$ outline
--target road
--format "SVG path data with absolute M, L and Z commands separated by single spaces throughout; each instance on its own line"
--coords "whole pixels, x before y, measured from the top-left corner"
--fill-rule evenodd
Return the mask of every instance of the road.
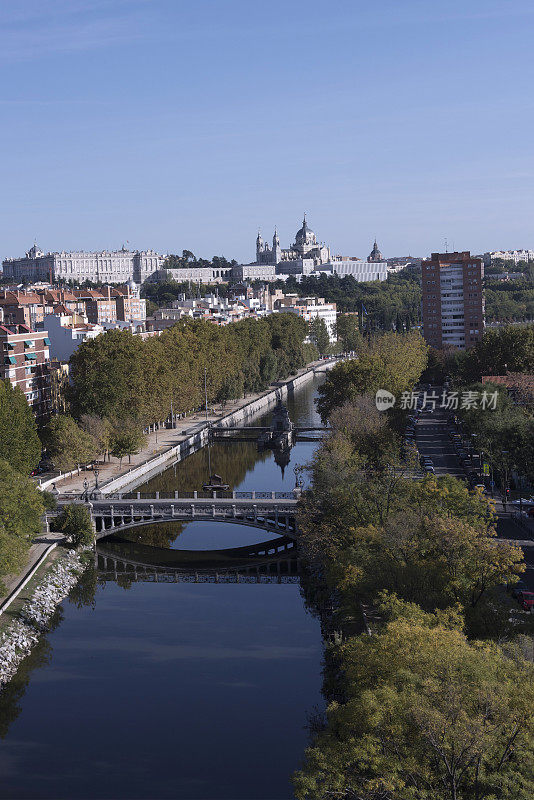
M 416 426 L 416 437 L 417 445 L 420 455 L 432 457 L 436 475 L 450 474 L 459 478 L 465 477 L 465 473 L 455 452 L 452 442 L 449 437 L 447 429 L 447 412 L 438 409 L 434 413 L 422 412 Z
M 447 431 L 447 420 L 448 412 L 438 409 L 434 413 L 422 412 L 416 426 L 416 441 L 420 455 L 432 457 L 436 475 L 450 474 L 459 478 L 465 478 L 465 473 Z M 498 518 L 497 529 L 497 536 L 501 538 L 515 541 L 522 546 L 527 568 L 523 578 L 529 590 L 534 592 L 534 540 L 532 535 L 515 522 L 511 515 L 511 505 L 507 504 L 505 512 L 500 497 L 496 497 L 495 501 Z

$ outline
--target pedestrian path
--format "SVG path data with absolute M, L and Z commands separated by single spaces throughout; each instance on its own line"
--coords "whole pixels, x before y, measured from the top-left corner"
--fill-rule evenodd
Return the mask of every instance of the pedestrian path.
M 63 535 L 58 533 L 50 533 L 36 538 L 30 548 L 27 561 L 21 572 L 16 575 L 9 576 L 3 581 L 6 587 L 6 591 L 0 598 L 0 614 L 3 607 L 6 602 L 21 584 L 23 584 L 43 555 L 53 544 L 56 545 L 64 540 Z

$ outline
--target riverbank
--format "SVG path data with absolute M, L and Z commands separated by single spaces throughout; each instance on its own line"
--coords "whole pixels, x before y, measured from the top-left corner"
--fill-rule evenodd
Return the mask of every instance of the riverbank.
M 319 620 L 306 610 L 299 583 L 256 580 L 195 582 L 194 572 L 177 582 L 150 575 L 119 567 L 116 576 L 105 571 L 100 560 L 89 565 L 51 620 L 51 631 L 42 636 L 0 695 L 2 749 L 16 757 L 13 769 L 4 776 L 0 797 L 34 796 L 36 774 L 47 776 L 38 786 L 42 798 L 156 798 L 185 797 L 193 799 L 240 800 L 295 797 L 289 782 L 308 742 L 307 719 L 324 705 L 321 693 L 323 650 Z M 216 443 L 210 448 L 212 468 L 226 477 L 236 491 L 262 490 L 291 491 L 294 486 L 294 465 L 310 462 L 318 442 L 297 439 L 284 473 L 270 450 L 259 452 L 254 442 Z M 222 549 L 230 560 L 229 549 L 245 547 L 249 550 L 268 537 L 258 529 L 214 521 L 143 527 L 124 544 L 124 555 L 132 547 L 165 547 L 169 552 Z M 208 448 L 203 448 L 156 478 L 162 491 L 200 485 L 208 465 Z M 292 421 L 300 427 L 321 425 L 313 402 L 325 375 L 321 374 L 288 397 L 287 405 Z M 269 418 L 260 416 L 251 425 L 265 425 Z M 117 541 L 109 549 L 122 548 Z
M 2 621 L 8 622 L 0 631 L 0 692 L 15 674 L 24 658 L 29 655 L 41 636 L 49 630 L 49 624 L 58 606 L 75 585 L 86 567 L 84 553 L 90 548 L 84 548 L 78 551 L 69 550 L 58 554 L 52 565 L 47 565 L 43 575 L 39 577 L 19 608 L 13 605 Z
M 132 490 L 173 463 L 179 462 L 206 443 L 210 426 L 226 427 L 247 423 L 253 417 L 275 404 L 278 392 L 284 397 L 312 379 L 316 373 L 330 370 L 337 361 L 333 360 L 313 362 L 285 380 L 274 383 L 265 391 L 228 403 L 217 412 L 208 408 L 208 414 L 201 412 L 175 422 L 176 427 L 152 432 L 148 435 L 146 446 L 127 463 L 122 465 L 116 461 L 100 463 L 98 483 L 100 492 L 104 495 L 119 491 Z M 94 490 L 96 484 L 92 470 L 82 471 L 52 478 L 41 483 L 41 488 L 49 490 L 55 487 L 63 494 L 79 495 L 85 490 L 84 481 L 89 484 L 89 491 Z

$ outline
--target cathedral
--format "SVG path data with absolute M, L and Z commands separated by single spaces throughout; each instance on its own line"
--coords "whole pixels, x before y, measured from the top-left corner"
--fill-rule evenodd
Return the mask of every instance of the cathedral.
M 253 263 L 236 265 L 232 270 L 232 279 L 237 282 L 249 280 L 274 281 L 280 278 L 283 280 L 289 276 L 298 276 L 326 274 L 336 274 L 341 277 L 349 275 L 359 282 L 387 280 L 387 266 L 375 240 L 372 252 L 366 260 L 338 255 L 332 255 L 329 247 L 318 240 L 315 233 L 309 228 L 305 214 L 302 225 L 296 234 L 294 243 L 288 248 L 281 248 L 279 236 L 275 228 L 271 246 L 263 240 L 259 232 L 256 241 L 256 259 Z
M 315 234 L 308 226 L 305 214 L 303 224 L 296 234 L 295 241 L 290 248 L 285 249 L 281 248 L 276 228 L 273 237 L 272 248 L 266 242 L 265 244 L 259 232 L 256 241 L 256 264 L 265 264 L 280 265 L 278 272 L 288 274 L 300 272 L 309 273 L 319 266 L 330 262 L 330 248 L 318 242 Z

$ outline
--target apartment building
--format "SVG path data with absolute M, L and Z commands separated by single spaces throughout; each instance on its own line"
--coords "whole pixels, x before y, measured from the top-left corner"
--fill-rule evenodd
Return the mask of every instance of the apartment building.
M 461 349 L 470 348 L 483 337 L 484 325 L 483 263 L 481 258 L 471 256 L 469 251 L 442 254 L 433 252 L 430 259 L 422 261 L 422 301 L 423 333 L 428 344 L 435 348 L 454 347 Z
M 526 249 L 517 249 L 519 250 L 497 251 L 485 252 L 483 258 L 485 266 L 489 266 L 494 262 L 499 260 L 510 261 L 516 264 L 519 262 L 529 262 L 534 261 L 534 250 Z
M 33 329 L 43 321 L 44 313 L 41 297 L 36 292 L 25 292 L 4 290 L 0 292 L 0 306 L 3 312 L 3 322 L 9 325 L 14 324 L 23 324 Z
M 311 322 L 317 317 L 324 319 L 331 343 L 337 341 L 335 330 L 337 315 L 336 303 L 326 303 L 324 298 L 314 297 L 300 297 L 294 294 L 289 294 L 278 297 L 274 300 L 273 307 L 273 311 L 294 313 L 309 322 Z
M 146 318 L 146 300 L 132 293 L 128 284 L 124 291 L 113 289 L 110 296 L 114 297 L 116 306 L 116 317 L 118 321 L 127 322 L 144 322 Z
M 26 325 L 22 324 L 16 324 L 10 325 L 0 324 L 0 379 L 9 380 L 12 385 L 18 387 L 22 390 L 38 421 L 45 422 L 50 412 L 50 395 L 49 354 L 50 342 L 47 331 L 36 332 Z

